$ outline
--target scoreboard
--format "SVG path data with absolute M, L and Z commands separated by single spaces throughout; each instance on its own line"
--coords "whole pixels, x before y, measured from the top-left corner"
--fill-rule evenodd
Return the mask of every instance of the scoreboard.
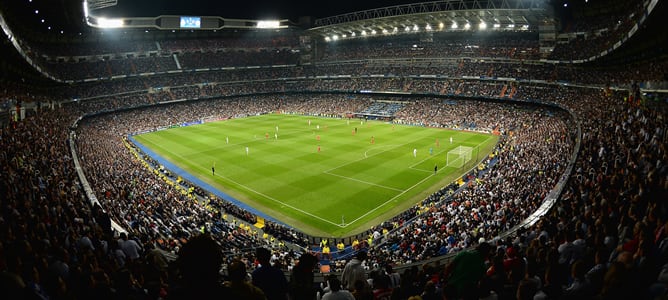
M 200 28 L 201 26 L 201 19 L 200 17 L 182 16 L 180 18 L 180 28 Z

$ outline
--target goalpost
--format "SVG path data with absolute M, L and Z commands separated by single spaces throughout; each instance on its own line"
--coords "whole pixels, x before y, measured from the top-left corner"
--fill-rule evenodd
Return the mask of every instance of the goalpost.
M 461 168 L 462 167 L 471 160 L 473 155 L 474 149 L 473 147 L 465 146 L 459 146 L 454 149 L 447 152 L 446 166 L 449 167 Z

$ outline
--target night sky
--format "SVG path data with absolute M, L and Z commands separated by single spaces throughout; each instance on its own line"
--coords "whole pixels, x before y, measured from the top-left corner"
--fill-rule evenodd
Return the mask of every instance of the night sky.
M 411 3 L 426 2 L 430 1 L 387 0 L 383 1 L 378 0 L 354 1 L 350 0 L 334 1 L 297 1 L 277 0 L 245 1 L 241 0 L 231 1 L 220 0 L 216 1 L 210 0 L 118 0 L 118 6 L 98 11 L 97 14 L 112 17 L 152 17 L 162 15 L 220 16 L 226 18 L 253 19 L 289 19 L 295 21 L 301 16 L 311 16 L 315 19 L 363 10 Z

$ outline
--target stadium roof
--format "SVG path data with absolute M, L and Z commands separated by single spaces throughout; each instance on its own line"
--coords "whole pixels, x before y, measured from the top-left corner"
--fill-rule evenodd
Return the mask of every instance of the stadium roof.
M 325 38 L 375 34 L 393 34 L 405 32 L 428 31 L 454 31 L 483 29 L 496 30 L 526 30 L 546 22 L 551 22 L 554 18 L 553 10 L 548 0 L 442 0 L 438 1 L 398 5 L 360 11 L 317 19 L 313 28 L 309 29 L 311 33 Z
M 366 26 L 389 26 L 397 24 L 433 21 L 438 20 L 455 20 L 496 18 L 503 22 L 525 24 L 539 20 L 546 11 L 536 3 L 544 4 L 558 0 L 474 0 L 436 1 L 382 0 L 360 1 L 349 0 L 322 2 L 312 5 L 286 0 L 224 1 L 194 0 L 87 0 L 88 7 L 94 10 L 95 14 L 110 18 L 119 17 L 139 18 L 166 15 L 215 16 L 224 18 L 262 20 L 272 19 L 289 20 L 296 23 L 300 17 L 309 17 L 316 21 L 314 33 L 325 35 Z M 84 17 L 83 0 L 10 0 L 0 5 L 0 9 L 4 15 L 10 15 L 20 21 L 21 26 L 36 32 L 74 34 L 87 31 Z

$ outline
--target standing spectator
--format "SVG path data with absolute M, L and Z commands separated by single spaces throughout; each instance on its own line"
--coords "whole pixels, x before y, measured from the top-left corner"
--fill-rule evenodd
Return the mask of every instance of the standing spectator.
M 261 266 L 252 272 L 252 283 L 263 291 L 269 300 L 287 300 L 288 284 L 284 273 L 279 269 L 271 265 L 270 261 L 271 259 L 271 251 L 265 248 L 261 247 L 256 249 L 256 257 L 260 265 Z
M 312 300 L 316 298 L 316 290 L 314 284 L 314 275 L 313 271 L 317 261 L 316 257 L 309 253 L 305 253 L 300 256 L 299 260 L 292 270 L 289 285 L 289 294 L 291 300 Z
M 394 271 L 392 265 L 388 263 L 388 264 L 385 265 L 385 274 L 389 276 L 390 280 L 390 287 L 393 289 L 399 287 L 401 282 L 401 278 L 400 274 Z
M 141 254 L 143 250 L 142 248 L 136 240 L 128 238 L 127 234 L 125 232 L 121 232 L 118 241 L 119 246 L 123 251 L 128 259 L 132 261 L 139 259 Z
M 584 262 L 581 259 L 572 264 L 571 269 L 571 273 L 572 281 L 570 285 L 565 289 L 563 295 L 568 298 L 573 299 L 584 299 L 591 298 L 593 295 L 590 290 L 590 285 L 585 278 L 586 270 Z
M 447 285 L 444 293 L 448 299 L 454 299 L 458 298 L 469 299 L 478 299 L 477 290 L 478 283 L 483 277 L 487 269 L 485 263 L 490 253 L 490 246 L 486 241 L 477 246 L 475 250 L 468 250 L 460 252 L 446 268 Z
M 364 251 L 359 251 L 354 258 L 351 259 L 344 267 L 342 274 L 342 282 L 345 288 L 349 290 L 354 289 L 354 285 L 355 281 L 359 279 L 366 280 L 366 276 L 364 268 L 362 264 L 367 257 L 367 253 Z

